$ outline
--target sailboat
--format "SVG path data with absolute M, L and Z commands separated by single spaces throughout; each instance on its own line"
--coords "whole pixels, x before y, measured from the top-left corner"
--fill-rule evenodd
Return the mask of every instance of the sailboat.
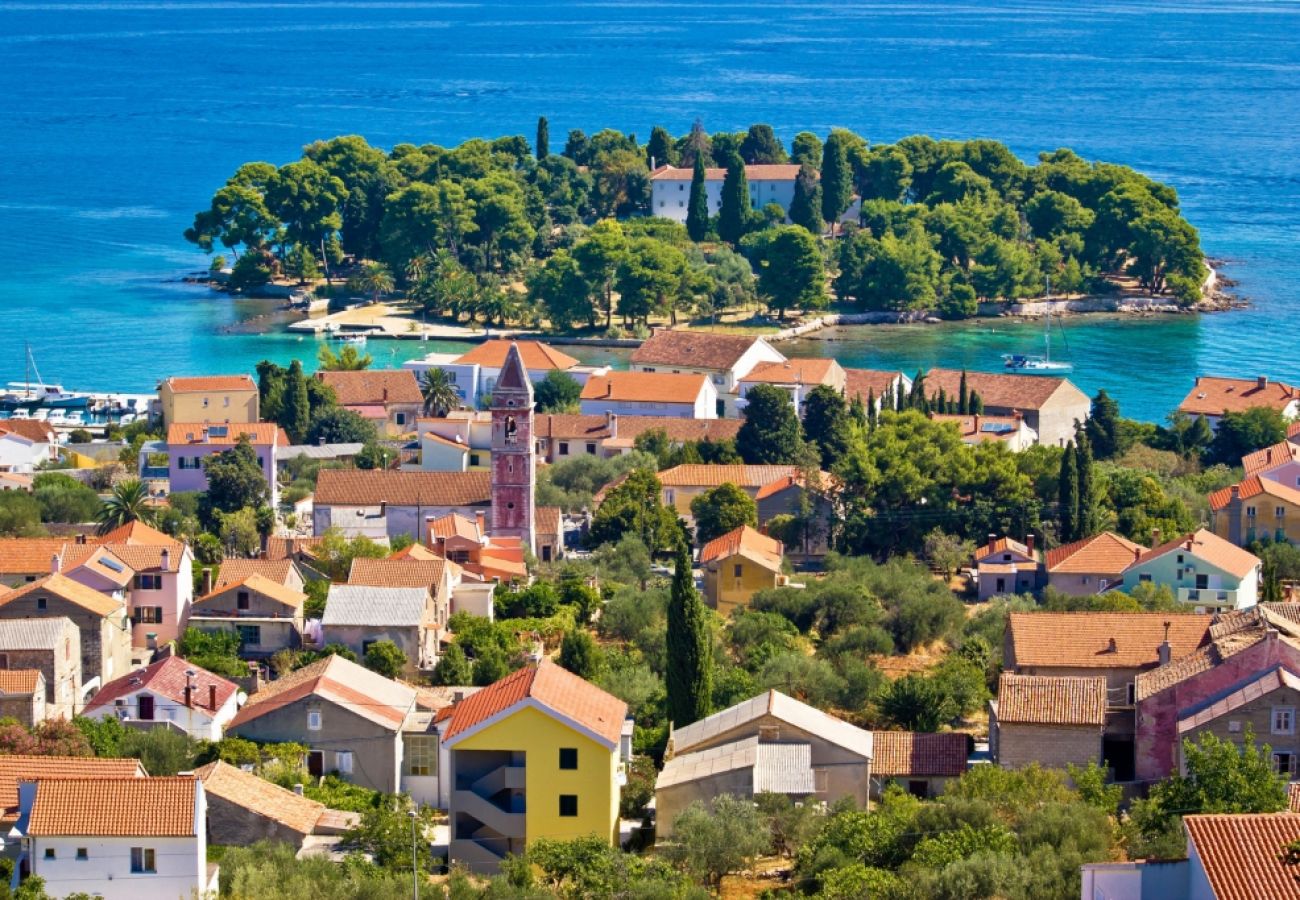
M 10 382 L 6 387 L 6 391 L 0 397 L 0 409 L 13 410 L 21 408 L 84 409 L 89 405 L 89 398 L 67 392 L 61 385 L 43 382 L 33 356 L 29 343 L 24 342 L 26 358 L 26 374 L 23 382 Z M 34 371 L 37 380 L 32 381 L 31 376 Z
M 1051 338 L 1050 277 L 1046 286 L 1046 297 L 1049 305 L 1043 318 L 1045 325 L 1044 335 L 1045 355 L 1003 354 L 1004 368 L 1017 374 L 1036 375 L 1055 375 L 1073 372 L 1072 363 L 1051 360 Z

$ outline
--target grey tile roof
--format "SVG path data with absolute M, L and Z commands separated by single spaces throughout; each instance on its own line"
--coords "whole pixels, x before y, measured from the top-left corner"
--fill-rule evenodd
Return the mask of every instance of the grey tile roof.
M 321 444 L 292 445 L 286 448 L 280 459 L 291 460 L 301 455 L 311 459 L 320 459 L 329 460 L 356 456 L 365 445 L 361 443 L 331 443 Z
M 427 607 L 432 603 L 426 588 L 380 587 L 346 584 L 332 584 L 329 590 L 322 622 L 322 627 L 341 626 L 417 626 L 425 620 Z
M 815 792 L 815 780 L 811 765 L 811 745 L 804 743 L 783 743 L 761 742 L 756 735 L 742 740 L 701 751 L 673 757 L 666 763 L 656 782 L 656 790 L 663 789 L 747 769 L 751 770 L 752 793 L 767 792 L 793 794 L 810 794 Z
M 775 690 L 771 690 L 683 728 L 674 730 L 671 736 L 674 753 L 683 753 L 718 736 L 768 715 L 868 759 L 873 755 L 872 734 Z
M 63 640 L 66 627 L 74 624 L 69 618 L 61 616 L 50 618 L 36 618 L 0 621 L 0 650 L 35 649 L 47 649 L 60 647 Z

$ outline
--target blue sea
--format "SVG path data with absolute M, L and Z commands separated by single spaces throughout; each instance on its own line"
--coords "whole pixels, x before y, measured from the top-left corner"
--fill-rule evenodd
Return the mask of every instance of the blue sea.
M 1040 151 L 1068 145 L 1087 157 L 1127 163 L 1175 186 L 1205 245 L 1254 305 L 1248 312 L 1152 320 L 1074 319 L 1064 326 L 1078 385 L 1089 391 L 1106 386 L 1129 415 L 1158 421 L 1175 405 L 1196 373 L 1262 374 L 1300 381 L 1295 335 L 1300 324 L 1300 39 L 1300 4 L 1292 2 L 954 3 L 930 2 L 422 2 L 131 0 L 0 2 L 0 381 L 23 377 L 23 341 L 29 341 L 43 377 L 72 388 L 146 390 L 166 374 L 247 371 L 261 358 L 314 357 L 315 344 L 289 335 L 224 334 L 230 324 L 267 311 L 178 281 L 206 262 L 180 234 L 234 167 L 247 160 L 290 161 L 312 139 L 357 132 L 384 148 L 400 142 L 453 144 L 469 137 L 532 132 L 538 115 L 548 116 L 556 151 L 568 129 L 614 127 L 646 137 L 655 123 L 683 133 L 698 116 L 712 132 L 769 121 L 783 138 L 840 125 L 886 143 L 911 133 L 1000 139 L 1029 161 Z M 998 322 L 959 327 L 856 329 L 799 345 L 802 352 L 835 354 L 844 364 L 913 369 L 934 364 L 994 369 L 1002 352 L 1038 350 L 1038 328 Z M 431 347 L 402 341 L 370 347 L 385 365 L 423 353 Z

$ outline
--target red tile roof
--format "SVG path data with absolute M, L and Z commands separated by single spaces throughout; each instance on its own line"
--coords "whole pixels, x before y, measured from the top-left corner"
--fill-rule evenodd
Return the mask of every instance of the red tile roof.
M 283 585 L 287 585 L 294 570 L 293 561 L 287 558 L 277 559 L 245 559 L 232 558 L 222 561 L 218 572 L 215 586 L 220 587 L 242 581 L 253 574 L 257 574 Z
M 1269 814 L 1232 814 L 1188 815 L 1182 821 L 1215 897 L 1219 900 L 1246 900 L 1300 898 L 1300 884 L 1293 866 L 1284 865 L 1283 859 L 1286 846 L 1300 838 L 1300 815 L 1285 812 Z
M 782 543 L 763 534 L 746 525 L 733 530 L 706 543 L 700 551 L 699 560 L 701 564 L 738 555 L 742 555 L 776 570 L 780 570 L 782 559 Z
M 1108 668 L 1135 669 L 1159 665 L 1159 647 L 1165 637 L 1165 623 L 1169 624 L 1168 631 L 1172 660 L 1189 655 L 1207 641 L 1212 617 L 1187 614 L 1154 613 L 1069 612 L 1010 613 L 1007 626 L 1016 668 Z
M 35 443 L 53 443 L 56 439 L 56 432 L 49 424 L 36 420 L 9 419 L 0 422 L 0 433 L 7 432 L 21 436 Z
M 1088 397 L 1063 378 L 970 371 L 966 373 L 968 391 L 974 388 L 985 408 L 1039 410 L 1056 396 L 1058 391 L 1068 385 L 1074 394 L 1086 401 Z M 924 383 L 927 396 L 934 397 L 942 389 L 947 397 L 956 397 L 960 392 L 962 371 L 936 368 L 925 374 Z
M 301 610 L 307 598 L 305 593 L 269 578 L 255 571 L 238 582 L 224 582 L 210 593 L 194 600 L 195 607 L 205 604 L 209 601 L 228 594 L 233 590 L 243 588 L 252 593 L 260 595 L 294 611 Z
M 1094 536 L 1049 550 L 1046 555 L 1046 565 L 1048 572 L 1056 574 L 1092 574 L 1116 577 L 1126 569 L 1146 548 L 1112 532 L 1104 532 Z
M 780 362 L 761 362 L 738 380 L 743 383 L 794 384 L 813 385 L 830 384 L 831 373 L 840 367 L 835 360 L 828 358 L 795 358 Z
M 203 445 L 208 446 L 234 446 L 242 436 L 247 435 L 251 444 L 255 446 L 269 446 L 275 444 L 289 446 L 290 442 L 285 432 L 274 423 L 260 422 L 247 424 L 233 423 L 173 423 L 168 427 L 166 441 L 171 446 Z M 213 429 L 225 429 L 225 435 L 219 436 L 213 433 Z
M 399 730 L 414 707 L 416 695 L 414 689 L 386 678 L 336 655 L 331 655 L 278 679 L 251 695 L 227 727 L 228 731 L 264 715 L 278 711 L 308 696 L 319 697 L 391 731 Z
M 600 440 L 613 438 L 630 442 L 644 432 L 662 429 L 670 440 L 675 442 L 734 439 L 742 423 L 741 419 L 697 419 L 669 416 L 641 416 L 625 414 L 599 415 L 553 414 L 538 414 L 535 419 L 534 433 L 539 439 Z
M 533 371 L 556 369 L 567 370 L 579 364 L 579 360 L 543 342 L 522 340 L 518 341 L 499 339 L 483 342 L 454 361 L 458 364 L 477 364 L 483 367 L 499 369 L 503 367 L 511 344 L 517 344 L 525 367 Z
M 1027 545 L 1008 537 L 1003 536 L 993 539 L 975 550 L 973 559 L 980 561 L 994 554 L 1011 553 L 1027 557 L 1032 556 Z
M 118 699 L 145 690 L 178 703 L 184 703 L 186 684 L 193 684 L 192 703 L 194 707 L 215 714 L 239 689 L 236 684 L 177 656 L 172 656 L 114 680 L 103 686 L 85 708 L 86 712 L 110 706 Z M 211 687 L 216 687 L 216 706 L 211 703 Z M 188 679 L 187 672 L 194 672 L 193 682 Z
M 855 397 L 860 397 L 865 404 L 869 395 L 879 400 L 886 391 L 900 384 L 901 372 L 891 371 L 845 368 L 846 383 L 845 394 L 847 400 L 851 402 Z
M 132 758 L 112 758 L 18 755 L 0 755 L 0 810 L 4 810 L 6 819 L 19 803 L 17 782 L 45 778 L 121 778 L 144 777 L 145 772 L 139 760 Z
M 1257 474 L 1285 464 L 1300 460 L 1300 445 L 1287 440 L 1278 443 L 1247 454 L 1241 458 L 1245 475 L 1249 476 Z
M 11 574 L 34 574 L 50 572 L 54 555 L 62 557 L 69 542 L 61 538 L 0 538 L 0 573 Z
M 618 745 L 627 711 L 627 704 L 554 663 L 544 660 L 539 664 L 526 667 L 468 697 L 456 706 L 451 722 L 443 734 L 443 744 L 449 744 L 474 729 L 530 701 L 586 730 L 612 749 Z
M 109 616 L 124 610 L 124 602 L 90 588 L 59 573 L 40 578 L 33 582 L 22 585 L 13 591 L 0 597 L 0 610 L 27 596 L 41 594 L 57 597 L 100 616 Z
M 182 545 L 178 540 L 138 520 L 120 526 L 97 540 L 103 545 L 125 544 L 129 545 L 166 547 L 172 549 L 177 549 Z
M 873 776 L 892 777 L 959 777 L 966 771 L 969 737 L 962 733 L 924 733 L 889 731 L 875 731 L 873 735 L 873 754 L 871 772 Z
M 427 588 L 441 586 L 447 567 L 452 566 L 454 571 L 460 567 L 440 557 L 429 560 L 411 559 L 376 559 L 359 557 L 353 560 L 347 581 L 348 584 L 376 587 L 406 587 Z
M 141 778 L 41 778 L 38 782 L 27 831 L 32 836 L 188 837 L 196 835 L 195 809 L 198 780 L 191 776 Z
M 303 835 L 312 833 L 326 809 L 324 805 L 285 789 L 252 773 L 219 760 L 197 769 L 195 774 L 203 782 L 208 798 L 220 798 L 234 805 L 281 824 Z
M 799 164 L 748 164 L 744 166 L 747 181 L 794 181 L 802 170 Z M 661 166 L 652 172 L 651 181 L 692 181 L 694 168 L 681 168 L 670 166 Z M 705 171 L 706 180 L 719 181 L 725 180 L 726 168 L 708 167 Z
M 582 388 L 581 400 L 608 400 L 614 402 L 653 402 L 677 404 L 695 404 L 708 382 L 708 377 L 702 374 L 653 373 L 630 371 L 612 371 L 605 376 L 592 375 Z
M 317 372 L 315 377 L 333 390 L 338 403 L 345 406 L 392 403 L 397 404 L 423 404 L 423 396 L 414 373 L 406 369 L 392 370 L 326 371 Z
M 663 471 L 657 474 L 663 487 L 716 487 L 725 483 L 731 483 L 743 488 L 760 488 L 786 477 L 798 474 L 798 467 L 789 465 L 698 464 L 682 464 Z
M 38 669 L 7 669 L 0 671 L 0 695 L 24 695 L 31 694 L 39 689 L 44 674 Z
M 1182 552 L 1187 553 L 1239 578 L 1244 578 L 1251 574 L 1260 563 L 1259 558 L 1205 529 L 1200 529 L 1193 533 L 1180 536 L 1146 552 L 1134 564 L 1141 565 L 1172 552 Z
M 1282 411 L 1300 398 L 1300 391 L 1286 383 L 1271 381 L 1266 378 L 1246 379 L 1198 376 L 1196 382 L 1179 406 L 1178 411 L 1191 415 L 1219 416 L 1226 412 L 1240 412 L 1257 407 L 1267 407 Z
M 1231 504 L 1235 490 L 1242 501 L 1264 494 L 1300 506 L 1300 490 L 1275 480 L 1257 475 L 1253 475 L 1236 484 L 1213 492 L 1208 497 L 1209 507 L 1215 511 L 1225 509 Z
M 316 548 L 318 548 L 323 538 L 319 536 L 311 537 L 288 537 L 271 535 L 267 538 L 265 555 L 268 560 L 281 560 L 290 559 L 300 553 L 312 557 Z
M 223 376 L 174 377 L 166 379 L 166 383 L 174 393 L 194 393 L 216 391 L 257 391 L 257 385 L 249 375 L 231 375 Z
M 737 334 L 697 331 L 661 330 L 656 332 L 631 354 L 630 362 L 635 365 L 674 365 L 692 369 L 729 370 L 761 338 Z
M 1017 724 L 1077 726 L 1103 726 L 1105 722 L 1107 697 L 1107 683 L 1105 677 L 1070 677 L 1019 675 L 1004 673 L 1000 676 L 995 715 L 1000 723 Z
M 384 503 L 399 506 L 453 507 L 487 505 L 490 501 L 490 473 L 486 471 L 454 472 L 433 472 L 378 470 L 344 470 L 324 469 L 319 473 L 314 499 L 315 505 L 353 505 L 374 506 Z

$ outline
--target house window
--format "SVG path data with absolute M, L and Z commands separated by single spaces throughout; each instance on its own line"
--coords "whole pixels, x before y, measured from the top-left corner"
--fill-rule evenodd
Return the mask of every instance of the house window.
M 1242 729 L 1242 724 L 1240 720 L 1229 720 L 1228 722 L 1227 729 L 1229 734 L 1241 733 Z
M 1271 732 L 1275 735 L 1294 735 L 1294 707 L 1273 707 L 1272 714 Z
M 45 848 L 44 853 L 44 858 L 47 860 L 52 860 L 56 859 L 56 852 L 55 848 Z
M 559 813 L 560 817 L 576 817 L 578 814 L 578 799 L 577 795 L 559 795 Z
M 43 611 L 47 609 L 47 598 L 43 597 L 37 597 L 37 609 Z
M 144 606 L 135 608 L 133 619 L 135 624 L 158 624 L 162 622 L 163 618 L 163 608 L 155 606 Z
M 335 755 L 336 765 L 336 769 L 342 774 L 351 774 L 353 771 L 353 753 L 350 751 L 336 751 Z
M 597 446 L 595 442 L 587 442 L 586 446 L 586 450 L 587 454 L 591 455 L 595 455 L 597 451 Z
M 162 576 L 159 574 L 140 574 L 135 577 L 134 584 L 134 588 L 138 590 L 162 590 Z
M 230 397 L 226 395 L 223 399 L 223 407 L 230 407 Z
M 202 407 L 206 409 L 209 407 L 209 398 L 202 398 Z
M 308 730 L 315 731 L 321 730 L 321 711 L 317 710 L 309 710 L 307 717 L 307 726 Z
M 559 444 L 559 455 L 568 455 L 569 451 L 569 443 L 562 440 Z
M 734 577 L 738 578 L 742 577 L 743 572 L 743 568 L 742 564 L 735 564 L 733 568 L 733 573 Z
M 1253 518 L 1256 514 L 1256 508 L 1253 506 L 1247 506 L 1245 509 L 1246 516 Z
M 576 748 L 559 748 L 559 768 L 562 770 L 576 770 L 578 767 L 578 752 Z
M 1003 555 L 1003 561 L 1008 562 L 1012 561 L 1012 556 L 1008 553 Z
M 237 610 L 248 610 L 250 607 L 250 596 L 248 591 L 241 591 L 243 590 L 237 592 Z
M 260 646 L 261 642 L 260 637 L 260 626 L 254 625 L 238 625 L 237 630 L 239 635 L 241 646 L 249 646 L 253 647 Z
M 406 425 L 406 414 L 402 412 L 395 413 L 395 424 L 399 425 Z
M 411 735 L 404 739 L 404 762 L 407 776 L 432 776 L 438 774 L 438 741 L 435 736 Z
M 1178 553 L 1177 557 L 1176 562 L 1180 565 L 1184 563 L 1184 555 Z
M 131 851 L 131 872 L 135 874 L 156 873 L 155 856 L 155 850 L 151 848 L 133 847 Z
M 8 657 L 7 653 L 0 653 L 0 670 L 6 670 L 10 668 L 9 666 Z M 65 645 L 69 642 L 65 641 Z
M 470 466 L 480 466 L 480 458 L 479 454 L 472 453 L 469 458 L 469 462 Z
M 84 861 L 84 860 L 88 860 L 88 848 L 83 847 L 79 847 L 76 851 L 76 859 Z
M 679 201 L 679 208 L 685 207 L 684 206 L 684 201 L 680 200 Z
M 1278 752 L 1272 754 L 1273 766 L 1276 773 L 1286 776 L 1293 776 L 1296 771 L 1296 755 L 1289 752 Z
M 1148 583 L 1152 581 L 1152 576 L 1149 574 L 1139 574 L 1138 578 L 1139 582 L 1146 582 Z
M 1280 519 L 1285 517 L 1285 507 L 1281 506 L 1277 506 L 1275 509 L 1275 516 Z

